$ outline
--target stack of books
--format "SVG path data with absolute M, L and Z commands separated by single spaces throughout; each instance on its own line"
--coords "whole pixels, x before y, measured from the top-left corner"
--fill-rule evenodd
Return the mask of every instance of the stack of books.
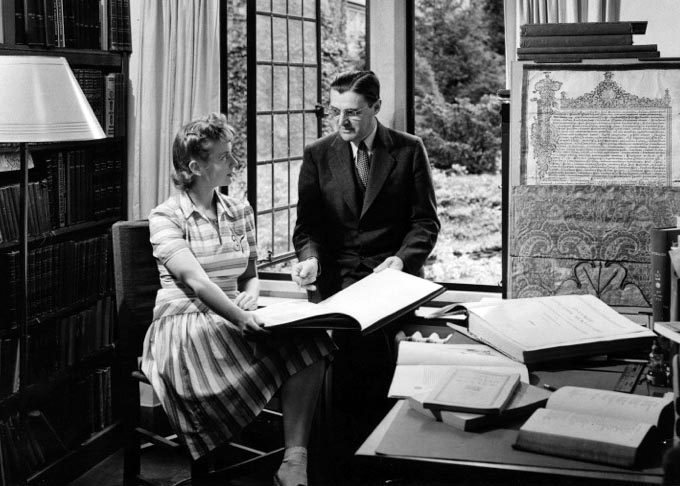
M 627 58 L 648 59 L 661 57 L 656 44 L 633 44 L 633 36 L 645 34 L 647 26 L 647 21 L 622 21 L 614 22 L 559 23 L 527 24 L 520 26 L 520 45 L 517 51 L 517 60 L 524 61 L 555 62 L 578 61 L 584 59 L 606 59 Z

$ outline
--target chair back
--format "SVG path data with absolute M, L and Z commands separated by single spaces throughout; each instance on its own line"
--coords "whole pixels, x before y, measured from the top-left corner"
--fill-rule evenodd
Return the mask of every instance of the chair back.
M 114 272 L 120 347 L 123 359 L 127 365 L 136 368 L 136 358 L 141 355 L 145 334 L 152 320 L 154 305 L 157 291 L 161 286 L 156 262 L 149 239 L 149 229 L 148 220 L 138 220 L 136 221 L 120 221 L 113 224 L 112 233 Z

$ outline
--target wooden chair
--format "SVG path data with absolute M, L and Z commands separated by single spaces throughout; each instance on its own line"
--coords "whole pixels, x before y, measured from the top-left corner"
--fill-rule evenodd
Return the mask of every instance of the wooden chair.
M 114 270 L 119 332 L 119 345 L 124 385 L 122 391 L 125 429 L 124 446 L 124 485 L 141 484 L 154 484 L 140 476 L 142 442 L 180 450 L 184 448 L 171 436 L 165 437 L 140 426 L 140 402 L 139 383 L 148 383 L 147 379 L 140 370 L 138 365 L 146 332 L 151 322 L 156 293 L 160 286 L 157 266 L 149 240 L 148 220 L 116 222 L 112 228 Z M 282 459 L 283 452 L 282 439 L 275 440 L 276 445 L 266 450 L 262 450 L 263 434 L 248 434 L 249 429 L 262 429 L 267 426 L 279 427 L 281 413 L 266 409 L 255 422 L 244 431 L 238 442 L 233 442 L 224 450 L 219 451 L 220 467 L 216 467 L 217 454 L 207 460 L 191 461 L 191 477 L 176 484 L 210 484 L 217 479 L 223 480 L 267 467 L 273 472 Z

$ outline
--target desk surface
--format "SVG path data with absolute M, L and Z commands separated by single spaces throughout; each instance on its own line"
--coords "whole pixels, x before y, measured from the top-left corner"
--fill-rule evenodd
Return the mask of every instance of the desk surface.
M 579 461 L 512 449 L 519 427 L 523 421 L 506 426 L 479 432 L 465 432 L 429 418 L 411 409 L 405 401 L 399 401 L 357 451 L 355 455 L 363 460 L 408 463 L 421 469 L 423 464 L 436 464 L 453 470 L 459 468 L 493 470 L 497 473 L 533 473 L 565 478 L 576 477 L 608 482 L 661 484 L 662 479 L 661 459 L 652 467 L 634 470 Z M 548 383 L 557 387 L 567 384 L 575 384 L 597 388 L 611 389 L 618 378 L 617 365 L 591 363 L 578 369 L 538 371 L 531 373 L 532 384 L 542 385 Z

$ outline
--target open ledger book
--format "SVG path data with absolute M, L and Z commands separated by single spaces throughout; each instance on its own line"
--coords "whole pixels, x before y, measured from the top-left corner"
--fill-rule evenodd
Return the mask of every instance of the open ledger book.
M 511 374 L 519 374 L 522 381 L 529 384 L 529 374 L 526 366 L 513 360 L 484 344 L 465 344 L 433 343 L 409 341 L 400 341 L 399 346 L 396 367 L 388 393 L 389 398 L 405 398 L 424 395 L 432 391 L 443 378 L 454 368 L 464 368 Z
M 628 394 L 606 390 L 566 386 L 553 393 L 548 400 L 545 408 L 538 408 L 520 429 L 514 447 L 523 450 L 625 467 L 640 466 L 659 452 L 660 439 L 670 437 L 672 433 L 674 416 L 672 394 L 664 398 Z
M 655 336 L 654 332 L 628 319 L 594 296 L 590 295 L 562 295 L 554 296 L 503 300 L 496 299 L 444 308 L 437 313 L 443 315 L 463 309 L 468 313 L 467 330 L 472 336 L 521 362 L 528 364 L 575 357 L 615 352 L 647 346 Z
M 311 328 L 334 329 L 355 329 L 367 334 L 414 309 L 445 291 L 443 286 L 407 273 L 391 269 L 386 269 L 379 272 L 371 274 L 319 303 L 313 303 L 301 300 L 277 303 L 254 311 L 265 323 L 265 329 L 302 329 Z

